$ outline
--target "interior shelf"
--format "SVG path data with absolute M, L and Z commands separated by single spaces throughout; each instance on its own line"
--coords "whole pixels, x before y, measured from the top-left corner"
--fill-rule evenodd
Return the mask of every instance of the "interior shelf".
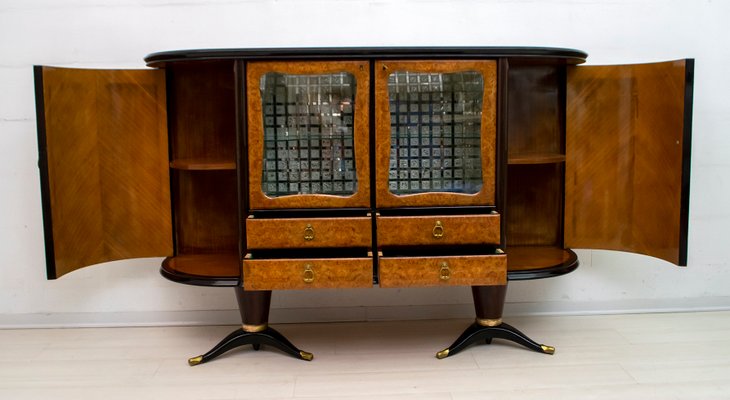
M 186 158 L 184 159 L 177 159 L 170 162 L 170 167 L 174 169 L 183 170 L 236 170 L 236 165 L 235 160 L 231 160 L 208 158 Z
M 558 153 L 534 153 L 532 154 L 517 154 L 508 156 L 508 164 L 513 165 L 545 164 L 565 162 L 565 155 Z
M 578 262 L 577 255 L 571 250 L 553 246 L 508 246 L 506 251 L 508 263 L 508 276 L 509 280 L 520 280 L 537 279 L 558 276 L 571 272 L 578 267 Z
M 163 261 L 161 269 L 161 274 L 167 278 L 176 282 L 204 286 L 237 286 L 240 284 L 241 262 L 239 255 L 235 253 L 219 253 L 215 254 L 185 254 L 167 258 Z

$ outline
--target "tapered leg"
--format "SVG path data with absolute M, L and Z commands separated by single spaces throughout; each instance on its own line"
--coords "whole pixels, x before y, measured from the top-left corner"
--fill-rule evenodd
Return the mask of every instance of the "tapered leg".
M 532 340 L 514 327 L 502 322 L 502 316 L 507 286 L 472 286 L 476 315 L 476 321 L 466 329 L 455 341 L 451 346 L 437 353 L 437 358 L 441 359 L 457 353 L 472 344 L 477 342 L 491 344 L 493 338 L 510 340 L 532 350 L 547 354 L 553 354 L 555 350 L 553 347 L 540 344 Z
M 236 288 L 236 295 L 242 319 L 242 327 L 236 330 L 230 334 L 205 354 L 191 358 L 187 361 L 192 366 L 207 362 L 232 349 L 244 345 L 251 344 L 255 350 L 259 350 L 263 344 L 275 347 L 297 358 L 308 361 L 314 359 L 312 354 L 298 349 L 281 334 L 268 326 L 268 318 L 270 306 L 271 291 L 246 291 L 241 288 Z

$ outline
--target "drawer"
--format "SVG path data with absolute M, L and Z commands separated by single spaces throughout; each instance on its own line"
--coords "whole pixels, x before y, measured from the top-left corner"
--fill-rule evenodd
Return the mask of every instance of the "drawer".
M 507 259 L 505 255 L 472 255 L 468 256 L 416 257 L 379 257 L 379 283 L 381 287 L 459 286 L 506 285 L 507 281 Z
M 247 249 L 311 248 L 342 247 L 355 247 L 372 248 L 372 221 L 370 217 L 343 217 L 341 218 L 292 218 L 282 219 L 250 218 L 246 220 L 246 235 Z
M 330 258 L 328 259 L 244 259 L 243 264 L 243 277 L 245 290 L 266 290 L 341 288 L 359 288 L 372 287 L 373 281 L 373 258 Z
M 459 215 L 437 216 L 377 216 L 377 238 L 378 246 L 438 245 L 449 245 L 500 244 L 500 214 L 489 214 L 485 215 Z

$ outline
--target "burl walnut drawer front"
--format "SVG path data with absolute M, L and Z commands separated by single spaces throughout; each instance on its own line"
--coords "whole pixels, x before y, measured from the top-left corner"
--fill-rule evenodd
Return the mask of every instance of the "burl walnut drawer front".
M 370 248 L 372 244 L 372 230 L 370 217 L 349 217 L 347 218 L 304 218 L 282 219 L 266 219 L 250 218 L 246 220 L 246 240 L 248 249 L 308 248 L 341 247 L 365 247 Z
M 341 288 L 357 288 L 372 287 L 373 279 L 373 258 L 337 258 L 335 259 L 246 259 L 243 263 L 244 286 L 246 290 L 267 290 Z
M 500 214 L 488 214 L 490 215 L 424 216 L 377 216 L 377 240 L 379 246 L 435 245 L 460 245 L 489 244 L 500 245 Z
M 507 260 L 505 255 L 479 255 L 475 256 L 416 257 L 380 257 L 379 262 L 379 283 L 381 287 L 388 287 L 441 286 L 445 285 L 454 286 L 472 286 L 505 285 L 507 281 Z

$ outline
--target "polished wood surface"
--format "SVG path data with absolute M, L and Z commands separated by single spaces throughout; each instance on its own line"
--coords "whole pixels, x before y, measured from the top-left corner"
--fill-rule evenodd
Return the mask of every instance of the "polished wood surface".
M 246 231 L 247 249 L 308 248 L 345 247 L 372 247 L 372 219 L 368 217 L 349 217 L 345 218 L 289 218 L 283 219 L 247 218 L 246 223 Z
M 509 271 L 520 271 L 550 268 L 563 264 L 569 261 L 572 256 L 570 252 L 562 248 L 554 246 L 510 246 L 505 250 L 508 257 L 507 266 Z
M 565 222 L 565 245 L 570 247 L 620 250 L 649 255 L 679 264 L 681 221 L 683 145 L 684 124 L 686 60 L 665 63 L 569 68 L 568 74 L 566 143 Z
M 376 169 L 376 202 L 378 207 L 463 205 L 493 205 L 495 201 L 496 116 L 497 67 L 495 61 L 375 61 L 375 126 L 376 134 L 375 157 Z M 388 78 L 391 73 L 405 70 L 415 72 L 446 73 L 476 71 L 481 73 L 484 81 L 484 90 L 481 123 L 481 136 L 482 188 L 478 193 L 472 194 L 446 193 L 448 192 L 412 194 L 399 196 L 391 193 L 388 187 L 389 175 L 389 164 L 391 148 L 391 121 L 388 91 Z
M 53 237 L 53 247 L 55 255 L 55 278 L 87 265 L 120 259 L 171 255 L 173 251 L 171 226 L 165 81 L 163 72 L 151 70 L 88 70 L 42 67 L 46 146 L 48 166 L 49 191 Z
M 483 286 L 472 286 L 472 294 L 475 310 L 476 318 L 484 320 L 498 320 L 502 318 L 503 311 L 507 290 L 507 285 Z M 508 257 L 508 264 L 509 262 L 509 255 Z
M 182 275 L 187 275 L 200 277 L 223 278 L 236 278 L 240 276 L 240 258 L 236 251 L 231 253 L 203 254 L 179 255 L 167 258 L 163 261 L 162 268 L 173 274 Z
M 543 164 L 565 162 L 565 155 L 558 153 L 536 153 L 532 154 L 518 154 L 508 157 L 508 164 L 512 165 L 529 164 Z
M 291 259 L 252 259 L 246 258 L 243 262 L 244 287 L 248 290 L 270 290 L 344 288 L 359 288 L 372 287 L 373 277 L 373 258 Z
M 482 256 L 452 256 L 430 257 L 379 257 L 379 283 L 382 288 L 395 287 L 457 286 L 488 285 L 504 285 L 507 281 L 507 257 L 502 255 L 486 255 Z M 444 271 L 445 266 L 449 271 Z
M 500 245 L 500 215 L 495 214 L 487 215 L 453 215 L 419 216 L 377 216 L 377 240 L 378 246 L 440 245 L 466 245 L 483 244 Z
M 170 162 L 170 168 L 184 170 L 236 170 L 236 165 L 235 161 L 228 161 L 223 159 L 207 158 L 201 158 L 197 159 L 177 159 Z
M 549 245 L 562 246 L 563 202 L 563 163 L 554 163 L 552 164 L 519 165 L 508 165 L 506 223 L 506 238 L 507 246 L 520 245 Z
M 177 254 L 201 254 L 228 252 L 238 252 L 239 242 L 237 188 L 236 171 L 232 170 L 214 171 L 180 171 L 174 173 L 174 185 L 177 195 L 174 199 Z
M 235 167 L 236 147 L 234 70 L 232 61 L 207 62 L 193 63 L 177 63 L 167 68 L 169 86 L 170 130 L 173 168 L 180 165 L 191 167 L 186 169 L 220 169 L 218 168 L 200 168 L 213 161 Z
M 564 155 L 564 146 L 562 126 L 563 122 L 564 98 L 564 66 L 534 65 L 523 65 L 511 62 L 509 66 L 508 79 L 508 105 L 509 109 L 507 125 L 508 133 L 508 155 L 509 163 L 522 163 L 526 164 L 544 162 L 546 156 L 553 158 Z
M 355 207 L 368 207 L 370 203 L 369 120 L 369 93 L 370 89 L 369 64 L 364 61 L 343 61 L 321 62 L 308 61 L 306 62 L 250 62 L 246 64 L 247 74 L 247 97 L 249 176 L 250 208 L 255 209 Z M 340 196 L 321 194 L 302 194 L 282 196 L 273 198 L 266 196 L 262 190 L 262 169 L 264 142 L 262 103 L 260 88 L 261 77 L 268 72 L 275 72 L 287 74 L 320 74 L 344 72 L 352 74 L 356 80 L 356 86 L 354 120 L 354 152 L 357 186 L 355 194 L 348 196 Z

